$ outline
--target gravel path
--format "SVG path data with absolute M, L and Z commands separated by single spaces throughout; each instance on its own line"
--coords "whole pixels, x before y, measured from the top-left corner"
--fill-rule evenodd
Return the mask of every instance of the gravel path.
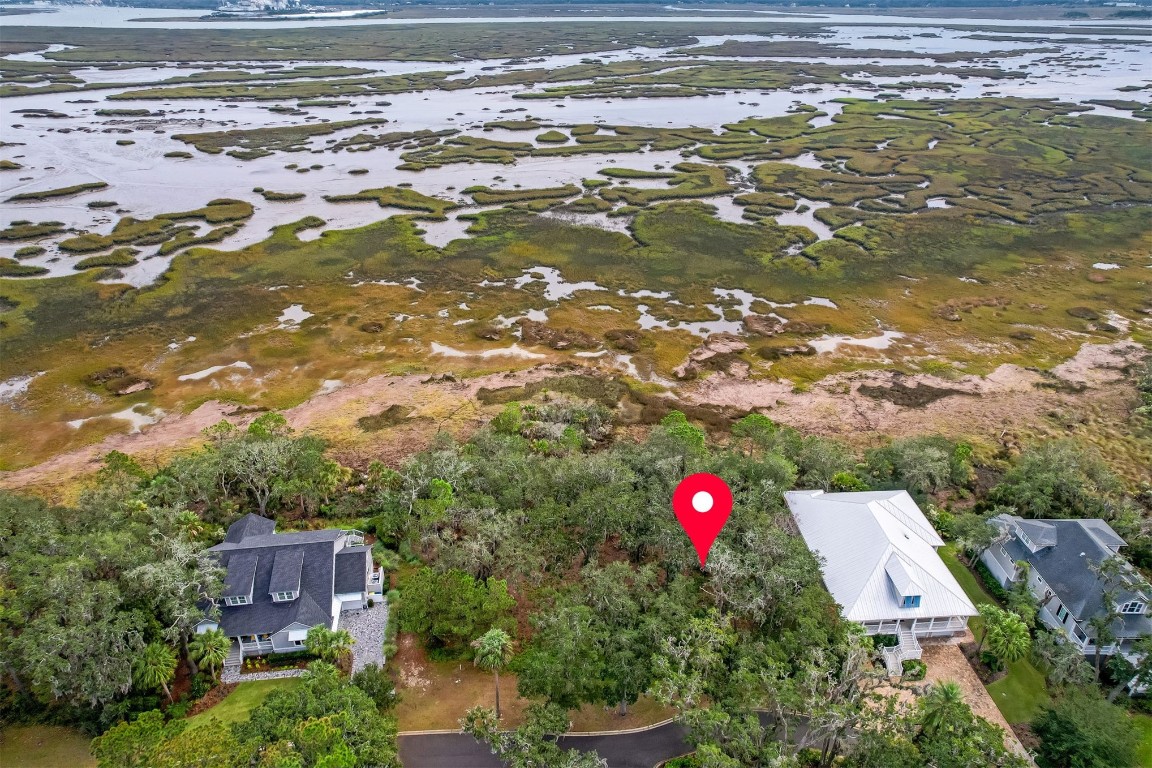
M 352 650 L 353 658 L 352 672 L 357 672 L 369 664 L 376 664 L 383 667 L 386 661 L 383 651 L 383 647 L 389 612 L 387 600 L 383 599 L 370 608 L 341 613 L 338 628 L 349 631 L 355 640 Z

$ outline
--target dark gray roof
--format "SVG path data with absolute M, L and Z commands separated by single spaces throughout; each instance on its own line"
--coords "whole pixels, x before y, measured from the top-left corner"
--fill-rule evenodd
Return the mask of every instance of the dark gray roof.
M 342 593 L 363 592 L 366 586 L 366 575 L 368 567 L 369 548 L 362 546 L 346 547 L 337 552 L 335 566 L 335 593 Z
M 252 604 L 241 606 L 220 605 L 220 625 L 227 636 L 270 634 L 277 632 L 296 622 L 306 626 L 331 625 L 333 589 L 334 545 L 333 541 L 319 541 L 260 552 L 256 569 Z M 270 594 L 274 566 L 279 552 L 299 551 L 301 559 L 299 597 L 291 601 L 274 603 Z M 237 549 L 225 544 L 212 548 L 226 565 L 236 558 L 253 557 L 257 554 L 246 548 Z M 290 537 L 292 534 L 279 534 L 268 538 Z
M 1079 621 L 1084 622 L 1104 611 L 1102 584 L 1089 566 L 1096 566 L 1104 560 L 1115 555 L 1115 551 L 1102 543 L 1096 534 L 1096 527 L 1084 524 L 1096 522 L 1106 526 L 1105 521 L 1063 520 L 1042 520 L 1054 528 L 1057 541 L 1056 545 L 1043 548 L 1034 553 L 1014 536 L 1004 543 L 1005 552 L 1014 561 L 1025 560 L 1038 573 L 1060 600 Z M 1152 620 L 1142 614 L 1124 614 L 1122 636 L 1133 636 L 1152 633 Z M 1117 601 L 1121 604 L 1137 598 L 1147 603 L 1152 596 L 1122 588 L 1117 591 Z M 1021 519 L 1010 515 L 999 515 L 995 520 L 1007 523 L 1018 523 Z M 1083 631 L 1094 634 L 1088 627 L 1084 626 Z
M 302 547 L 278 547 L 275 551 L 274 561 L 269 586 L 269 592 L 274 594 L 278 592 L 300 592 L 301 573 L 304 551 Z
M 1038 547 L 1055 546 L 1058 542 L 1058 535 L 1056 527 L 1044 521 L 1019 519 L 1017 523 L 1032 542 Z
M 253 586 L 259 559 L 258 553 L 245 552 L 228 560 L 226 564 L 227 570 L 222 592 L 222 596 L 232 596 L 251 595 L 253 591 Z
M 261 534 L 247 536 L 238 542 L 225 541 L 209 549 L 218 552 L 246 549 L 261 549 L 270 547 L 295 546 L 321 542 L 334 542 L 343 536 L 344 532 L 340 530 L 311 531 Z
M 251 536 L 271 534 L 275 528 L 275 521 L 253 514 L 247 514 L 232 524 L 228 529 L 224 542 L 235 543 Z
M 1096 538 L 1106 547 L 1116 550 L 1121 547 L 1126 546 L 1126 542 L 1103 520 L 1099 519 L 1088 519 L 1080 521 L 1082 525 L 1086 527 L 1092 535 Z

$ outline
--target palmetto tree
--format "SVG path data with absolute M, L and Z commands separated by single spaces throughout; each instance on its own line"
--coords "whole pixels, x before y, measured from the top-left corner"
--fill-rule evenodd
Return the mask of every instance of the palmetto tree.
M 1027 655 L 1031 648 L 1031 638 L 1027 625 L 1015 614 L 1005 612 L 999 619 L 988 625 L 986 638 L 989 651 L 1003 665 L 1020 659 Z
M 148 689 L 161 688 L 171 703 L 173 699 L 168 684 L 174 676 L 178 660 L 176 654 L 170 647 L 159 642 L 153 642 L 146 646 L 133 663 L 133 676 L 137 684 Z
M 513 639 L 504 631 L 494 627 L 470 644 L 475 649 L 474 664 L 482 669 L 492 671 L 495 679 L 495 710 L 497 719 L 500 719 L 500 701 L 499 672 L 510 661 L 513 651 Z
M 195 658 L 209 666 L 211 673 L 215 678 L 217 667 L 223 665 L 231 649 L 231 639 L 226 636 L 222 630 L 216 629 L 196 635 L 189 644 L 189 652 Z
M 954 719 L 954 715 L 965 706 L 962 690 L 959 684 L 954 681 L 946 681 L 932 686 L 928 692 L 920 701 L 921 727 L 922 733 L 930 735 L 938 731 L 950 721 Z
M 305 643 L 307 650 L 319 656 L 327 662 L 333 663 L 345 653 L 350 650 L 355 641 L 347 630 L 331 630 L 322 626 L 317 626 L 309 630 Z

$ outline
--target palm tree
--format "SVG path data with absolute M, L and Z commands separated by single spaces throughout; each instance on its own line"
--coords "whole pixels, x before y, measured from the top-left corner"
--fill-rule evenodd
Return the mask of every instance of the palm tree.
M 305 643 L 307 650 L 319 656 L 324 660 L 333 663 L 343 655 L 350 650 L 355 641 L 347 630 L 331 630 L 322 626 L 317 626 L 310 629 L 306 638 Z
M 961 708 L 966 706 L 963 700 L 963 694 L 960 685 L 954 681 L 946 681 L 932 686 L 926 695 L 921 699 L 919 704 L 921 712 L 921 729 L 924 734 L 931 735 L 946 725 L 954 719 L 954 714 Z
M 979 614 L 982 621 L 981 635 L 978 643 L 977 652 L 978 656 L 982 651 L 990 626 L 1000 620 L 1005 611 L 994 604 L 990 603 L 981 603 L 977 608 Z
M 189 645 L 190 655 L 209 666 L 213 676 L 215 679 L 217 666 L 222 666 L 231 650 L 231 639 L 224 634 L 223 630 L 217 629 L 196 635 Z
M 474 664 L 482 669 L 492 671 L 495 678 L 496 710 L 496 718 L 500 719 L 500 702 L 499 671 L 507 665 L 511 658 L 513 651 L 513 640 L 506 632 L 498 628 L 493 628 L 472 642 L 471 646 L 475 649 Z
M 173 701 L 172 695 L 168 687 L 168 683 L 174 676 L 178 661 L 176 653 L 169 647 L 159 642 L 154 642 L 147 645 L 133 663 L 133 676 L 137 683 L 145 688 L 152 689 L 158 687 L 162 688 L 169 701 Z
M 987 627 L 987 639 L 989 650 L 998 661 L 1002 665 L 1021 659 L 1028 654 L 1031 648 L 1031 637 L 1027 625 L 1019 617 L 1012 613 L 1006 611 L 999 619 Z

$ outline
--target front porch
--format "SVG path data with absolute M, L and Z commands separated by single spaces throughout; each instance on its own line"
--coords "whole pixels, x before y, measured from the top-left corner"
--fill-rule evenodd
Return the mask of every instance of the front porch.
M 967 617 L 951 616 L 953 617 L 940 617 L 869 621 L 862 622 L 867 635 L 894 635 L 898 636 L 905 631 L 911 631 L 916 637 L 949 635 L 963 632 L 967 627 Z
M 965 631 L 968 623 L 964 617 L 934 617 L 925 618 L 863 622 L 867 635 L 893 635 L 899 640 L 895 646 L 882 646 L 880 650 L 889 676 L 897 677 L 903 674 L 903 663 L 908 660 L 921 659 L 923 651 L 920 641 L 921 638 L 949 636 Z

